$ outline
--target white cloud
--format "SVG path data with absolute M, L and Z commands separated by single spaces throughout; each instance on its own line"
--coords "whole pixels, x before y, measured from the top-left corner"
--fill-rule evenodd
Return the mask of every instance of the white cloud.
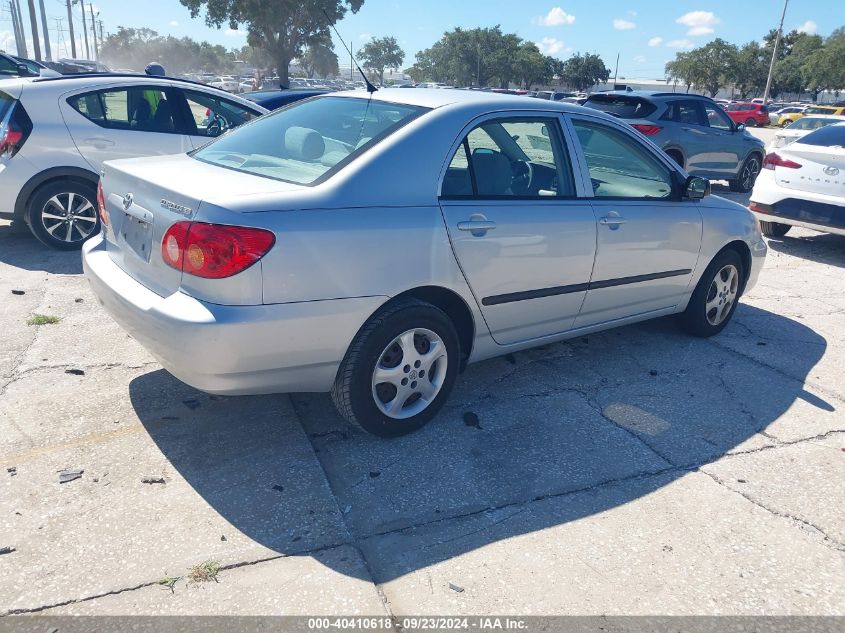
M 634 10 L 630 10 L 626 13 L 631 16 L 633 17 L 637 17 L 638 13 L 638 12 Z
M 571 47 L 567 47 L 563 41 L 550 37 L 544 37 L 537 45 L 540 50 L 543 54 L 552 56 L 557 55 L 563 52 L 568 52 L 572 50 Z
M 368 40 L 372 37 L 370 33 L 362 33 L 359 35 L 359 39 L 362 40 Z
M 174 20 L 172 21 L 170 21 L 169 24 L 172 27 L 177 27 L 179 26 L 179 22 Z
M 613 25 L 614 29 L 619 30 L 628 30 L 636 28 L 636 24 L 628 20 L 622 19 L 613 19 Z
M 664 39 L 660 36 L 656 36 L 649 39 L 648 44 L 648 46 L 652 47 L 656 47 L 661 45 L 663 43 Z
M 670 48 L 686 49 L 690 49 L 694 48 L 694 43 L 687 39 L 678 39 L 667 42 L 666 46 Z
M 818 27 L 817 23 L 811 20 L 807 20 L 806 22 L 799 26 L 795 29 L 802 33 L 811 34 L 816 34 Z
M 240 29 L 234 29 L 230 28 L 225 31 L 225 35 L 229 37 L 246 37 L 248 32 Z
M 688 27 L 687 35 L 692 36 L 697 36 L 706 35 L 714 32 L 714 26 L 722 22 L 713 12 L 701 11 L 692 11 L 683 15 L 676 20 L 676 23 L 681 24 Z
M 545 16 L 537 18 L 537 22 L 542 25 L 551 27 L 556 26 L 569 25 L 573 24 L 575 20 L 575 16 L 569 14 L 559 7 L 553 7 Z
M 633 59 L 634 62 L 639 63 L 645 63 L 647 60 L 645 56 L 641 55 L 636 55 Z

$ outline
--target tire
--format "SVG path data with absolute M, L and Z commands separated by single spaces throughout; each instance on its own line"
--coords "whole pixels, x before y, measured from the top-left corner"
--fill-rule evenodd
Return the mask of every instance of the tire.
M 388 306 L 372 317 L 362 328 L 351 345 L 338 371 L 331 393 L 335 405 L 341 416 L 372 434 L 383 438 L 398 437 L 418 430 L 435 416 L 449 396 L 456 379 L 460 362 L 460 344 L 454 325 L 444 312 L 431 304 L 414 299 L 406 299 Z M 381 369 L 386 381 L 377 382 L 376 373 Z
M 756 120 L 752 118 L 748 118 L 745 123 L 746 127 L 753 127 L 757 126 L 757 124 Z
M 760 227 L 763 234 L 768 237 L 784 237 L 792 227 L 790 225 L 781 223 L 773 222 L 760 221 Z
M 752 153 L 745 161 L 739 171 L 737 179 L 729 181 L 729 186 L 731 191 L 741 193 L 747 193 L 751 191 L 761 170 L 762 164 L 761 157 L 756 153 Z
M 665 153 L 680 167 L 684 169 L 684 160 L 682 155 L 678 151 L 674 150 L 670 150 Z
M 96 186 L 70 180 L 62 180 L 48 183 L 36 190 L 31 197 L 27 207 L 27 221 L 30 229 L 37 239 L 47 246 L 60 250 L 79 250 L 84 241 L 98 232 L 100 228 L 100 220 L 96 204 Z M 70 216 L 65 215 L 70 211 Z
M 692 295 L 685 311 L 681 316 L 681 323 L 685 331 L 692 335 L 700 337 L 709 337 L 720 333 L 731 319 L 736 309 L 742 290 L 745 277 L 744 265 L 739 254 L 731 248 L 720 252 L 706 269 Z M 733 275 L 729 272 L 733 268 Z

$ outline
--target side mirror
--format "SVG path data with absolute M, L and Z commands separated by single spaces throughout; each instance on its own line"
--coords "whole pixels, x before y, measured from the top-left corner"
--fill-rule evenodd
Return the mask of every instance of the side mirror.
M 737 132 L 741 132 L 745 130 L 746 128 L 746 126 L 744 124 L 740 123 L 736 125 L 736 130 Z
M 690 176 L 685 183 L 685 197 L 694 200 L 700 200 L 707 196 L 711 193 L 711 186 L 709 180 L 701 177 Z

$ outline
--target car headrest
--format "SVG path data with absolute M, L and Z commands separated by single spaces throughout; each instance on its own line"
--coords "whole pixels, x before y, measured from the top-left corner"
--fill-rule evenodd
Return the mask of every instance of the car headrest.
M 287 129 L 285 133 L 285 147 L 287 152 L 295 159 L 311 161 L 315 160 L 321 157 L 325 151 L 325 145 L 323 137 L 313 129 L 295 126 Z
M 478 192 L 479 195 L 504 195 L 509 189 L 512 182 L 512 172 L 509 159 L 500 152 L 488 153 L 474 153 L 472 158 Z

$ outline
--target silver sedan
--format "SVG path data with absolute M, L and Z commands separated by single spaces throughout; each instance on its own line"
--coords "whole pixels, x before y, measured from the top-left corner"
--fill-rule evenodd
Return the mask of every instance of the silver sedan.
M 187 155 L 106 162 L 98 195 L 103 231 L 84 245 L 84 268 L 94 291 L 110 313 L 176 377 L 199 389 L 220 395 L 329 390 L 341 415 L 376 435 L 397 436 L 419 428 L 438 412 L 466 364 L 498 355 L 664 315 L 678 314 L 683 327 L 696 337 L 718 334 L 728 323 L 742 294 L 754 286 L 767 251 L 756 221 L 745 207 L 709 194 L 709 182 L 689 176 L 651 142 L 624 123 L 598 111 L 549 101 L 457 90 L 388 91 L 337 93 L 303 101 L 252 122 Z

